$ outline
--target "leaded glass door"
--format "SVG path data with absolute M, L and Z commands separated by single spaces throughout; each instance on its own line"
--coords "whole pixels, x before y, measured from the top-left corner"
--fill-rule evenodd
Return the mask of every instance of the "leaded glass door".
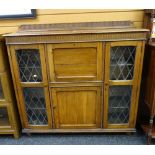
M 11 54 L 13 61 L 13 67 L 15 71 L 15 76 L 18 92 L 20 103 L 19 107 L 20 107 L 22 122 L 24 127 L 27 128 L 51 128 L 52 120 L 51 115 L 49 98 L 48 89 L 48 85 L 46 69 L 45 56 L 44 46 L 39 44 L 37 45 L 24 45 L 12 46 L 11 53 Z
M 108 43 L 106 44 L 105 59 L 105 71 L 104 92 L 104 120 L 103 122 L 104 128 L 132 128 L 134 123 L 133 124 L 135 117 L 136 117 L 135 112 L 137 105 L 136 101 L 137 97 L 137 82 L 139 74 L 139 67 L 141 55 L 141 50 L 142 43 L 137 41 L 129 41 L 125 42 L 114 42 Z

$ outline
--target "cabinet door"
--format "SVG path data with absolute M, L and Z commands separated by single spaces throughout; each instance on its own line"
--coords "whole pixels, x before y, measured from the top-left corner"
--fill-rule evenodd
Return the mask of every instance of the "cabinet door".
M 63 129 L 67 128 L 69 129 L 76 128 L 74 129 L 80 128 L 78 129 L 93 128 L 100 128 L 101 126 L 101 89 L 98 87 L 70 87 L 66 88 L 52 88 L 51 92 L 52 94 L 53 100 L 54 112 L 55 128 L 59 128 Z
M 52 82 L 59 81 L 83 81 L 102 80 L 102 76 L 101 72 L 102 68 L 102 43 L 65 43 L 63 44 L 48 44 L 47 47 L 48 53 L 48 57 L 50 72 L 50 79 Z
M 11 46 L 11 55 L 12 59 L 13 69 L 15 80 L 15 84 L 17 87 L 18 95 L 20 103 L 19 105 L 20 113 L 22 118 L 22 122 L 25 128 L 50 128 L 52 123 L 51 116 L 49 97 L 48 90 L 46 66 L 45 62 L 44 47 L 44 46 L 39 44 L 37 45 L 25 45 Z
M 130 41 L 126 42 L 115 42 L 107 43 L 106 45 L 105 66 L 105 75 L 104 96 L 104 128 L 134 128 L 134 123 L 136 118 L 137 108 L 137 101 L 138 81 L 139 71 L 141 67 L 140 64 L 141 59 L 142 43 L 137 41 Z

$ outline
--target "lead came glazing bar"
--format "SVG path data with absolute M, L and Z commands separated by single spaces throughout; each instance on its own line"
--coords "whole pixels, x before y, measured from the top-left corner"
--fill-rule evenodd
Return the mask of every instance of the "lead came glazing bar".
M 128 123 L 129 119 L 130 106 L 131 102 L 131 98 L 132 86 L 110 86 L 109 91 L 109 104 L 108 119 L 108 123 L 111 124 L 117 124 Z
M 40 54 L 38 50 L 36 49 L 19 49 L 21 50 L 17 50 L 16 54 L 19 68 L 20 76 L 22 82 L 41 82 L 42 80 L 41 64 L 40 59 Z
M 111 48 L 110 55 L 111 55 L 110 58 L 110 79 L 113 80 L 129 80 L 133 79 L 133 75 L 135 58 L 136 47 L 134 46 L 115 46 Z
M 24 88 L 23 91 L 25 102 L 26 110 L 28 121 L 30 125 L 47 125 L 48 123 L 46 111 L 46 106 L 44 94 L 43 88 Z

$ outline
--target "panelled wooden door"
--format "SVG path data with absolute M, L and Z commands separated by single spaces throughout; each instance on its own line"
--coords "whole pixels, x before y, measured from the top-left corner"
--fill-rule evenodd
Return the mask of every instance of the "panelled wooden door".
M 60 129 L 78 129 L 101 128 L 101 88 L 99 87 L 93 87 L 88 86 L 88 87 L 81 86 L 79 87 L 67 87 L 61 88 L 63 87 L 57 88 L 52 88 L 51 91 L 52 96 L 53 100 L 54 112 L 55 128 Z
M 12 61 L 15 79 L 15 83 L 16 85 L 19 98 L 20 104 L 18 105 L 21 113 L 20 114 L 22 118 L 22 122 L 25 128 L 51 128 L 52 124 L 51 111 L 49 97 L 48 88 L 48 84 L 46 68 L 45 59 L 45 52 L 44 47 L 41 43 L 36 45 L 19 45 L 11 46 L 11 50 L 10 50 Z
M 72 43 L 52 44 L 48 44 L 47 47 L 49 65 L 50 73 L 50 80 L 53 82 L 61 82 L 66 81 L 70 82 L 75 81 L 101 81 L 102 79 L 102 43 L 94 42 L 92 43 Z
M 142 47 L 142 42 L 138 41 L 126 41 L 128 42 L 122 41 L 124 42 L 110 42 L 106 44 L 105 63 L 105 74 L 104 95 L 104 111 L 103 124 L 104 128 L 133 128 L 134 126 L 134 121 L 136 118 L 135 111 L 137 110 L 137 106 L 138 102 L 137 99 L 138 83 L 138 79 L 140 68 L 141 55 Z

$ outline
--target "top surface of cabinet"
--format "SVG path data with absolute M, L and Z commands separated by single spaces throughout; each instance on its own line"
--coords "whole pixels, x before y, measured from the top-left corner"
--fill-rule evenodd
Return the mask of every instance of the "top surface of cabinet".
M 96 22 L 74 23 L 68 23 L 48 24 L 44 24 L 24 25 L 20 26 L 17 32 L 15 33 L 4 35 L 6 38 L 6 43 L 9 44 L 13 44 L 44 43 L 49 43 L 76 42 L 97 41 L 102 41 L 133 40 L 146 40 L 147 36 L 147 32 L 150 30 L 144 29 L 139 29 L 134 27 L 132 22 L 128 21 L 109 21 L 105 22 Z

